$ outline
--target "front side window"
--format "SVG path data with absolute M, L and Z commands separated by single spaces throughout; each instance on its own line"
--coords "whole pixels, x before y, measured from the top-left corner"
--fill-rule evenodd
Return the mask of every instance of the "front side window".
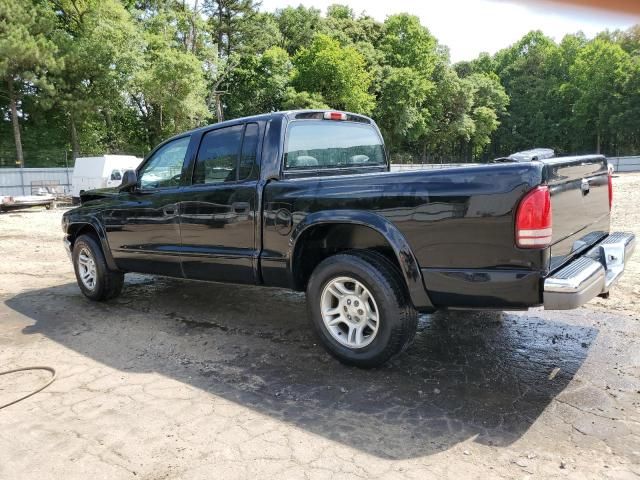
M 110 180 L 117 181 L 121 180 L 121 172 L 118 170 L 113 170 L 111 174 Z
M 370 125 L 355 123 L 309 120 L 292 122 L 289 127 L 288 140 L 285 152 L 285 168 L 290 170 L 372 166 L 384 165 L 386 161 L 382 142 L 376 130 Z
M 185 156 L 189 145 L 190 137 L 182 137 L 166 144 L 154 153 L 150 160 L 147 161 L 141 170 L 139 176 L 140 187 L 143 189 L 156 188 L 171 187 L 180 185 L 182 169 Z

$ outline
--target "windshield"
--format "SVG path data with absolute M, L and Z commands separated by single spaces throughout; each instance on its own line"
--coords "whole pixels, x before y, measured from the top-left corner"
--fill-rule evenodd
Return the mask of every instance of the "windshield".
M 290 123 L 287 146 L 285 153 L 285 169 L 315 169 L 345 167 L 377 166 L 385 164 L 385 154 L 381 139 L 376 130 L 370 125 L 354 123 L 327 121 L 299 121 Z

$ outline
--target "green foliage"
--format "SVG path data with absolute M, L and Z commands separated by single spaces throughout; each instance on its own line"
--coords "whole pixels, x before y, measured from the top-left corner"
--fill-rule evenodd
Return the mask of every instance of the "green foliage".
M 428 106 L 429 95 L 435 87 L 434 83 L 413 69 L 408 67 L 397 68 L 391 67 L 385 67 L 376 109 L 375 116 L 387 140 L 389 149 L 394 150 L 405 141 L 414 142 L 426 134 L 430 117 L 430 112 Z
M 15 82 L 31 82 L 43 79 L 43 74 L 55 64 L 56 45 L 48 38 L 54 27 L 54 19 L 53 12 L 38 3 L 20 0 L 1 0 L 0 5 L 0 76 L 5 82 L 11 79 Z
M 509 98 L 495 73 L 473 73 L 464 79 L 473 98 L 470 116 L 474 124 L 474 128 L 468 143 L 474 157 L 480 156 L 491 141 L 492 135 L 500 125 L 499 117 L 505 114 L 509 102 Z
M 571 83 L 575 89 L 576 96 L 573 119 L 576 129 L 582 130 L 584 137 L 596 140 L 592 144 L 596 151 L 600 153 L 603 140 L 611 141 L 615 138 L 616 130 L 614 123 L 615 116 L 619 114 L 621 102 L 624 96 L 624 87 L 631 69 L 629 56 L 620 45 L 614 44 L 601 39 L 596 39 L 580 50 L 569 71 Z
M 13 165 L 22 155 L 22 144 L 27 165 L 63 165 L 65 156 L 110 152 L 143 154 L 160 141 L 183 130 L 226 119 L 270 111 L 306 108 L 335 108 L 370 114 L 380 126 L 394 161 L 480 161 L 533 147 L 551 147 L 562 153 L 638 154 L 640 148 L 640 25 L 625 31 L 603 32 L 591 40 L 580 33 L 565 36 L 559 44 L 536 30 L 494 55 L 482 53 L 477 58 L 451 66 L 447 50 L 414 15 L 394 14 L 381 23 L 342 4 L 331 5 L 323 16 L 319 10 L 302 6 L 285 8 L 270 12 L 259 11 L 257 0 L 22 0 L 0 0 L 0 165 Z
M 285 110 L 308 109 L 328 109 L 329 107 L 320 93 L 310 93 L 306 91 L 297 92 L 293 87 L 287 87 L 282 102 L 282 108 Z
M 146 56 L 144 66 L 137 73 L 132 82 L 132 96 L 144 119 L 150 146 L 177 132 L 195 127 L 208 117 L 209 112 L 204 101 L 206 86 L 200 63 L 195 56 L 175 49 L 160 48 L 150 51 Z
M 294 55 L 299 49 L 309 46 L 314 36 L 321 28 L 322 20 L 320 10 L 305 7 L 301 5 L 296 8 L 291 7 L 287 7 L 283 9 L 276 10 L 275 15 L 282 37 L 282 46 L 290 55 Z
M 306 91 L 320 94 L 332 108 L 338 108 L 360 113 L 370 113 L 374 106 L 374 96 L 367 92 L 371 82 L 371 76 L 365 69 L 365 62 L 363 57 L 353 46 L 341 47 L 337 41 L 323 34 L 318 34 L 308 48 L 301 48 L 294 58 L 295 71 L 293 81 L 293 86 L 300 91 Z
M 112 0 L 88 0 L 82 3 L 69 0 L 58 0 L 54 7 L 59 23 L 54 37 L 59 49 L 60 58 L 64 63 L 65 68 L 50 76 L 56 90 L 52 98 L 55 106 L 65 113 L 69 120 L 70 140 L 75 155 L 79 152 L 81 142 L 86 145 L 85 150 L 100 150 L 103 141 L 115 149 L 122 147 L 115 132 L 108 132 L 104 128 L 100 136 L 94 125 L 106 124 L 99 117 L 111 118 L 123 108 L 124 100 L 121 93 L 126 88 L 133 73 L 139 66 L 139 57 L 135 54 L 140 50 L 141 41 L 130 15 L 119 2 Z
M 286 51 L 279 47 L 272 47 L 260 55 L 243 56 L 239 61 L 238 67 L 232 73 L 229 81 L 233 88 L 226 97 L 225 101 L 227 105 L 226 114 L 231 117 L 238 117 L 277 110 L 282 103 L 286 94 L 286 89 L 290 81 L 292 66 L 291 61 Z
M 1 0 L 0 9 L 0 92 L 4 91 L 9 103 L 8 113 L 13 125 L 13 137 L 16 154 L 16 163 L 20 165 L 24 164 L 18 104 L 27 89 L 46 95 L 49 85 L 46 74 L 57 66 L 56 53 L 58 47 L 48 38 L 53 29 L 53 13 L 39 4 L 21 0 Z
M 437 42 L 426 27 L 421 25 L 418 17 L 406 14 L 390 15 L 384 23 L 380 49 L 384 53 L 386 63 L 392 67 L 401 68 L 405 67 L 414 69 L 426 76 L 431 75 L 438 60 Z

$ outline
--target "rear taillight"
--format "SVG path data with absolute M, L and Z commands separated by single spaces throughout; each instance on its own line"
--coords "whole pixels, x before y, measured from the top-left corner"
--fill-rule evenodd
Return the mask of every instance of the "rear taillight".
M 516 231 L 515 233 L 517 246 L 521 248 L 542 248 L 550 245 L 552 238 L 552 213 L 550 193 L 548 186 L 539 186 L 526 194 L 518 206 L 516 216 Z
M 609 173 L 608 178 L 608 189 L 609 207 L 610 212 L 612 208 L 613 196 L 613 186 L 612 177 L 611 173 Z

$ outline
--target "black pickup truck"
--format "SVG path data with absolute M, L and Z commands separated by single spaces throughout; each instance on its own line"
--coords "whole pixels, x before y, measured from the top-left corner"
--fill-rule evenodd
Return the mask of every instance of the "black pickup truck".
M 449 169 L 391 172 L 380 131 L 370 118 L 350 113 L 330 111 L 293 111 L 272 113 L 224 122 L 177 135 L 156 147 L 136 171 L 126 171 L 120 188 L 84 192 L 81 206 L 64 213 L 62 225 L 80 289 L 91 300 L 105 300 L 120 294 L 125 272 L 139 272 L 191 279 L 289 288 L 307 293 L 310 316 L 323 345 L 342 362 L 364 367 L 377 366 L 408 346 L 414 336 L 418 313 L 443 309 L 525 309 L 539 305 L 551 310 L 576 308 L 598 295 L 605 296 L 621 274 L 636 242 L 632 233 L 609 233 L 612 186 L 606 159 L 599 155 L 507 162 Z

